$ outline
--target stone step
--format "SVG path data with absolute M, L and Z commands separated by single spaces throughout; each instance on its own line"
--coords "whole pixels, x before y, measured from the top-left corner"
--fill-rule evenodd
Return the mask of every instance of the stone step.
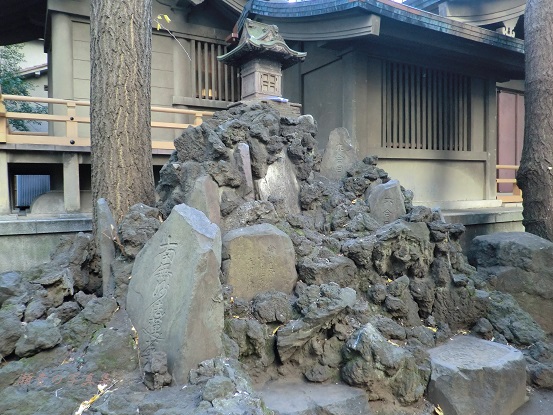
M 279 381 L 266 383 L 259 391 L 268 409 L 273 410 L 276 415 L 372 415 L 364 390 L 338 384 L 330 384 L 326 385 L 305 383 L 300 381 L 290 382 Z
M 428 391 L 428 399 L 433 403 L 440 406 L 444 413 L 448 415 L 511 415 L 522 405 L 526 402 L 526 365 L 523 353 L 512 347 L 488 341 L 482 340 L 472 336 L 457 336 L 445 344 L 429 350 L 432 367 L 432 373 Z

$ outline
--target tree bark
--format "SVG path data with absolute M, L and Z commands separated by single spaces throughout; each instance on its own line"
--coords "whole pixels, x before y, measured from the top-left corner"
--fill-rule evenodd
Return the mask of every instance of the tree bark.
M 108 202 L 117 223 L 131 206 L 137 203 L 153 205 L 155 200 L 151 145 L 151 72 L 152 0 L 91 0 L 91 144 L 92 190 L 94 210 L 93 224 L 96 225 L 96 201 L 103 196 Z
M 553 0 L 528 0 L 525 15 L 525 121 L 524 142 L 520 168 L 517 174 L 517 181 L 523 195 L 523 221 L 526 231 L 553 241 Z

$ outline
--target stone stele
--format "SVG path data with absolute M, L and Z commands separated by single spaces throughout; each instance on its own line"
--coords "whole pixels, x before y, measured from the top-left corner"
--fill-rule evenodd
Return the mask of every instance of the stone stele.
M 236 229 L 229 232 L 223 237 L 223 248 L 224 254 L 223 269 L 227 284 L 233 286 L 233 295 L 250 301 L 256 294 L 272 290 L 280 291 L 288 294 L 291 293 L 297 280 L 297 275 L 295 265 L 295 253 L 292 242 L 288 236 L 273 225 L 267 224 L 260 224 Z
M 224 311 L 219 274 L 221 262 L 221 235 L 218 226 L 210 222 L 204 213 L 183 204 L 174 207 L 170 215 L 137 256 L 133 269 L 127 297 L 127 311 L 138 334 L 140 351 L 143 363 L 147 363 L 153 352 L 166 352 L 169 371 L 177 383 L 187 383 L 190 369 L 195 368 L 201 361 L 219 356 L 223 352 L 221 338 L 224 320 Z
M 394 221 L 406 213 L 404 201 L 404 197 L 401 191 L 401 187 L 399 181 L 395 180 L 391 180 L 386 183 L 379 184 L 373 187 L 366 198 L 372 216 L 381 223 L 385 225 Z
M 526 401 L 526 364 L 522 352 L 512 347 L 488 341 L 482 340 L 472 336 L 457 336 L 447 343 L 443 345 L 429 350 L 432 368 L 432 374 L 428 389 L 428 399 L 433 403 L 440 406 L 444 413 L 450 415 L 480 415 L 484 414 L 505 415 L 510 415 Z
M 260 200 L 267 200 L 271 196 L 284 199 L 284 204 L 288 213 L 295 214 L 300 213 L 299 198 L 300 187 L 295 174 L 295 168 L 293 164 L 289 159 L 285 151 L 282 151 L 276 161 L 268 167 L 267 172 L 264 178 L 255 181 L 255 188 Z
M 359 160 L 351 139 L 346 128 L 341 127 L 331 131 L 329 138 L 323 157 L 320 168 L 320 173 L 327 178 L 335 180 L 339 180 L 343 178 L 348 170 Z

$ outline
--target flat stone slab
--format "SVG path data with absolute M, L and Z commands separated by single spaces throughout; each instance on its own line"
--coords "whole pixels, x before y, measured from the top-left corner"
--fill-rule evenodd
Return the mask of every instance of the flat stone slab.
M 282 198 L 287 212 L 293 214 L 300 213 L 299 197 L 300 187 L 295 174 L 295 167 L 288 157 L 285 151 L 282 151 L 275 162 L 268 167 L 267 172 L 264 178 L 255 181 L 254 185 L 260 200 L 268 200 L 270 196 Z
M 297 274 L 295 266 L 295 253 L 291 239 L 283 232 L 271 224 L 259 224 L 233 230 L 224 235 L 223 242 L 223 271 L 226 283 L 233 286 L 233 295 L 250 301 L 256 294 L 272 290 L 291 293 L 297 280 Z
M 331 131 L 329 138 L 322 160 L 320 168 L 320 173 L 326 177 L 335 180 L 341 180 L 346 174 L 347 170 L 351 168 L 359 159 L 352 141 L 347 129 L 341 127 Z
M 364 390 L 344 385 L 332 384 L 327 385 L 298 382 L 294 383 L 282 382 L 269 382 L 259 392 L 267 408 L 274 411 L 275 415 L 315 415 L 319 414 L 332 415 L 369 415 L 373 414 L 369 407 L 367 397 Z
M 404 202 L 404 197 L 401 191 L 401 187 L 399 181 L 395 180 L 391 180 L 386 183 L 382 183 L 370 188 L 366 197 L 367 202 L 370 208 L 371 215 L 382 224 L 387 224 L 394 221 L 406 213 Z
M 488 341 L 482 340 L 472 336 L 457 336 L 444 345 L 428 350 L 431 359 L 432 373 L 428 389 L 428 398 L 434 405 L 439 405 L 446 415 L 480 415 L 484 414 L 503 415 L 510 415 L 526 401 L 526 365 L 523 353 L 512 347 Z
M 222 355 L 222 335 L 224 320 L 224 309 L 219 275 L 221 262 L 221 236 L 218 226 L 210 222 L 204 213 L 182 203 L 174 207 L 170 215 L 140 252 L 135 261 L 127 297 L 127 311 L 138 334 L 140 352 L 143 364 L 147 363 L 154 352 L 166 352 L 169 371 L 177 383 L 182 384 L 188 381 L 189 372 L 202 361 Z

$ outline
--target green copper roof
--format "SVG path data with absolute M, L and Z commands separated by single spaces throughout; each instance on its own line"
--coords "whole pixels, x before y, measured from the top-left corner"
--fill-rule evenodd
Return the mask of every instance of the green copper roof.
M 239 66 L 252 59 L 261 58 L 281 62 L 283 70 L 305 60 L 306 53 L 295 51 L 288 47 L 282 37 L 278 32 L 278 27 L 246 19 L 238 46 L 226 54 L 217 57 L 218 60 L 227 64 L 235 66 Z

